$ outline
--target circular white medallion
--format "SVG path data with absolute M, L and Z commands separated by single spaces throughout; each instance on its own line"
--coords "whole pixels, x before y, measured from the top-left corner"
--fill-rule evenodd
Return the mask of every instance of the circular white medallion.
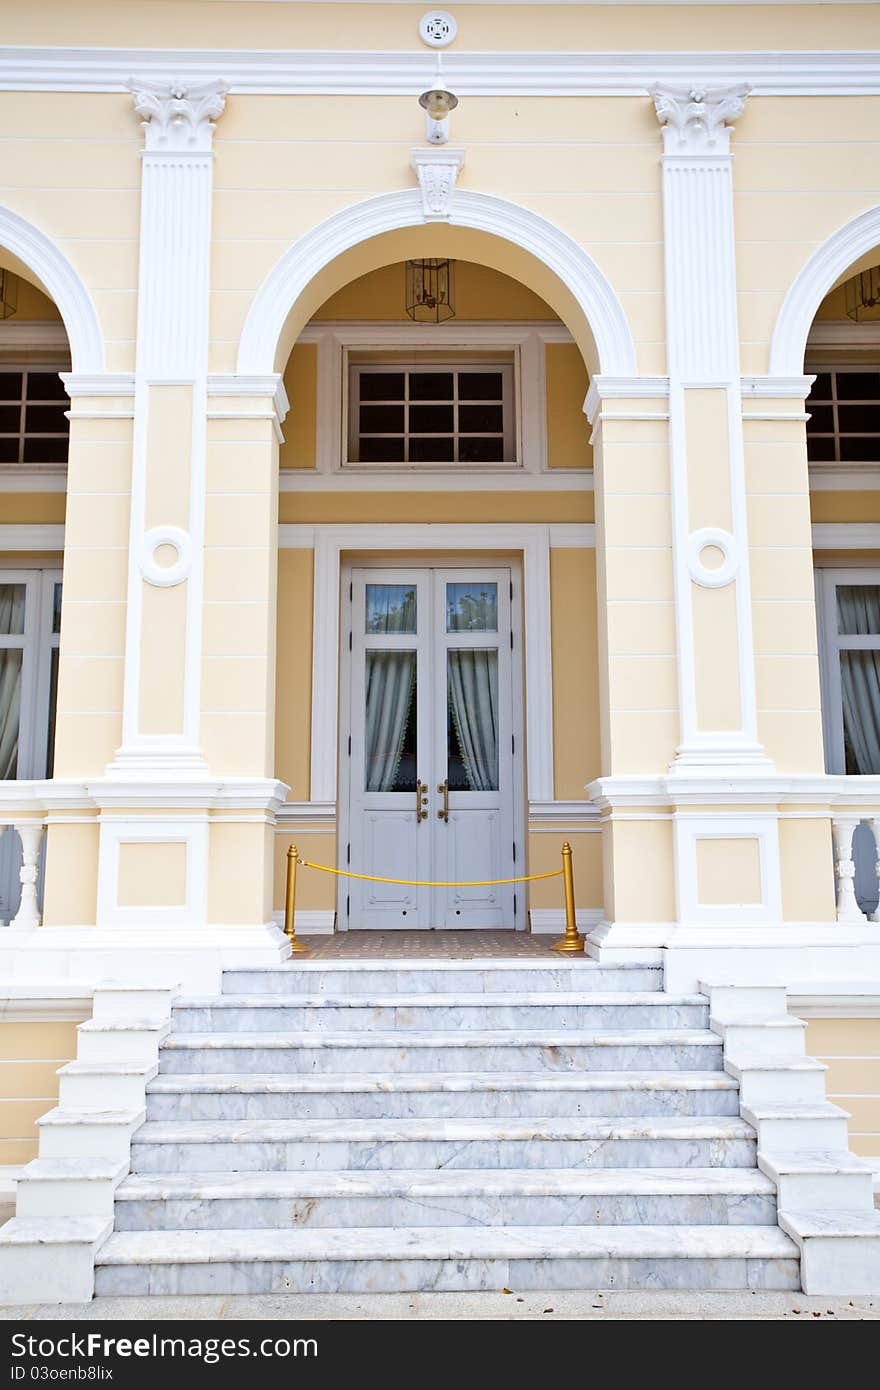
M 723 587 L 732 581 L 735 576 L 739 563 L 735 538 L 728 532 L 719 528 L 707 527 L 696 530 L 689 536 L 687 544 L 687 563 L 689 571 L 694 581 L 704 587 Z M 717 565 L 708 564 L 705 552 L 713 550 L 721 552 L 721 563 Z
M 191 541 L 187 532 L 176 526 L 160 525 L 150 529 L 143 537 L 140 564 L 141 573 L 146 581 L 154 586 L 169 587 L 179 584 L 188 577 L 191 567 Z M 157 560 L 157 553 L 163 546 L 169 546 L 175 551 L 176 557 L 171 564 L 160 564 Z
M 419 23 L 419 33 L 422 40 L 425 44 L 433 48 L 442 48 L 447 46 L 455 39 L 457 32 L 457 21 L 450 13 L 440 10 L 432 10 L 423 15 Z

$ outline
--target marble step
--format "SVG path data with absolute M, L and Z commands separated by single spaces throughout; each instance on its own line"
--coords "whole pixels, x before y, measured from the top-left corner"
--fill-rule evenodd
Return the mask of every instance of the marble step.
M 131 1170 L 138 1173 L 373 1169 L 633 1167 L 754 1167 L 757 1159 L 754 1131 L 744 1120 L 733 1117 L 696 1116 L 687 1118 L 653 1117 L 642 1119 L 575 1118 L 555 1119 L 541 1117 L 525 1120 L 467 1119 L 276 1120 L 147 1122 L 132 1137 Z
M 627 1169 L 443 1171 L 426 1172 L 275 1172 L 129 1176 L 117 1190 L 116 1230 L 296 1229 L 457 1226 L 692 1225 L 775 1225 L 777 1220 L 774 1185 L 764 1174 L 754 1169 Z
M 777 1227 L 678 1227 L 671 1227 L 403 1228 L 392 1230 L 175 1231 L 114 1233 L 97 1254 L 94 1291 L 100 1296 L 127 1296 L 241 1293 L 440 1291 L 507 1288 L 516 1291 L 558 1288 L 596 1288 L 799 1289 L 797 1246 Z
M 548 1116 L 739 1115 L 739 1098 L 735 1080 L 722 1072 L 647 1072 L 584 1072 L 421 1075 L 414 1073 L 345 1076 L 180 1074 L 160 1075 L 148 1085 L 147 1120 L 378 1118 L 433 1116 L 439 1118 Z
M 336 1033 L 381 1029 L 387 1031 L 424 1031 L 574 1029 L 704 1028 L 708 1023 L 708 1002 L 700 995 L 673 996 L 662 992 L 621 994 L 568 992 L 512 992 L 502 1000 L 486 1000 L 483 995 L 450 993 L 346 996 L 341 994 L 276 996 L 226 995 L 210 999 L 185 999 L 175 1002 L 173 1021 L 174 1032 L 284 1031 L 288 1029 Z
M 589 959 L 567 962 L 558 959 L 432 960 L 416 962 L 411 959 L 309 960 L 223 971 L 222 994 L 341 994 L 348 995 L 402 993 L 495 993 L 563 990 L 615 992 L 660 991 L 663 987 L 663 967 L 636 963 L 605 965 Z
M 537 1030 L 531 1033 L 506 1030 L 450 1034 L 440 1031 L 400 1034 L 377 1031 L 357 1035 L 304 1032 L 264 1033 L 174 1033 L 166 1039 L 159 1053 L 160 1073 L 341 1073 L 346 1075 L 394 1071 L 398 1073 L 498 1072 L 600 1070 L 722 1070 L 722 1041 L 710 1030 L 656 1030 L 572 1031 Z

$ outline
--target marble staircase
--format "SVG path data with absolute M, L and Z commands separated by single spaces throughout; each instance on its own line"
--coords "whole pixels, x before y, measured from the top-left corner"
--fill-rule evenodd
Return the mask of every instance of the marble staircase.
M 723 1069 L 723 1038 L 709 1027 L 707 996 L 665 994 L 659 967 L 539 959 L 479 961 L 313 961 L 225 973 L 221 997 L 175 1000 L 170 1031 L 158 1049 L 158 1073 L 146 1081 L 146 1121 L 132 1133 L 130 1173 L 115 1187 L 114 1232 L 96 1253 L 95 1291 L 100 1294 L 576 1288 L 597 1287 L 800 1288 L 799 1247 L 777 1224 L 776 1178 L 758 1166 L 755 1124 L 740 1115 L 740 1080 Z M 747 1072 L 756 1107 L 772 1108 L 772 1082 Z M 88 1059 L 69 1081 L 81 1099 L 92 1093 Z M 778 1113 L 759 1122 L 787 1124 Z

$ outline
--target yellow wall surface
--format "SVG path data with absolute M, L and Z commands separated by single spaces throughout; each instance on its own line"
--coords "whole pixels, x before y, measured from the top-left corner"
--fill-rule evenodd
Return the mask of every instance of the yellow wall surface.
M 24 1165 L 37 1155 L 37 1139 L 36 1120 L 57 1104 L 58 1090 L 57 1069 L 76 1056 L 76 1021 L 32 1021 L 23 1022 L 0 1022 L 0 1165 Z
M 849 1130 L 850 1149 L 857 1154 L 875 1158 L 880 1156 L 880 1018 L 871 1017 L 808 1019 L 806 1035 L 806 1052 L 827 1065 L 826 1086 L 828 1099 L 850 1113 Z

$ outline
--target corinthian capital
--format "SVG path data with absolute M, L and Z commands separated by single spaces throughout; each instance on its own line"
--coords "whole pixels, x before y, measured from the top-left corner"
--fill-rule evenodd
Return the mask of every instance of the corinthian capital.
M 135 111 L 141 117 L 145 132 L 145 147 L 147 151 L 173 151 L 208 152 L 211 148 L 215 120 L 223 113 L 228 86 L 220 80 L 196 83 L 179 80 L 156 82 L 131 79 L 127 85 L 134 98 Z
M 657 84 L 651 90 L 657 116 L 663 128 L 665 153 L 686 154 L 722 154 L 728 152 L 730 128 L 742 113 L 750 87 L 744 84 L 710 88 L 697 86 L 677 86 Z

